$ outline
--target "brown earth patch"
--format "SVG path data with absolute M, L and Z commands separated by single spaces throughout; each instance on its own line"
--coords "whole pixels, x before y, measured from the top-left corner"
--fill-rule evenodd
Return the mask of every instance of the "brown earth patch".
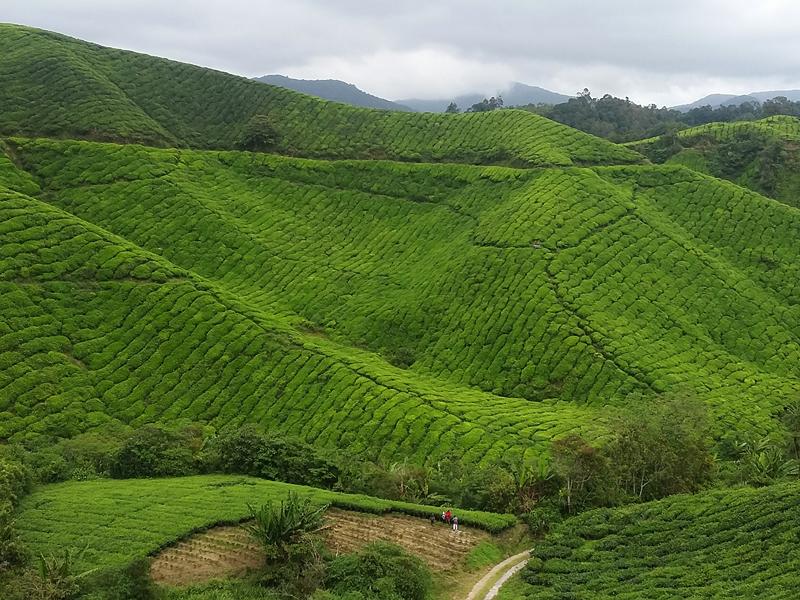
M 380 516 L 331 508 L 327 513 L 326 523 L 331 526 L 326 532 L 326 544 L 335 555 L 357 551 L 372 542 L 380 540 L 396 543 L 425 561 L 434 572 L 446 572 L 461 565 L 468 552 L 482 541 L 491 539 L 492 535 L 480 530 L 465 527 L 456 533 L 443 523 L 432 524 L 424 519 L 393 513 Z M 259 547 L 242 528 L 235 526 L 218 526 L 192 536 L 165 549 L 155 556 L 151 568 L 152 579 L 161 585 L 180 586 L 240 575 L 263 565 L 263 555 Z

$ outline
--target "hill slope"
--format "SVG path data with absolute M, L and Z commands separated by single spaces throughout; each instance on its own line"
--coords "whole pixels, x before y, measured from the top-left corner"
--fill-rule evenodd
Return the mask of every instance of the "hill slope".
M 367 108 L 401 111 L 413 111 L 408 107 L 373 95 L 361 90 L 354 85 L 343 81 L 330 79 L 322 80 L 312 80 L 296 79 L 276 74 L 255 78 L 256 81 L 293 90 L 308 95 L 346 104 Z
M 67 437 L 114 419 L 135 424 L 183 419 L 210 422 L 219 426 L 250 421 L 295 434 L 321 446 L 346 447 L 388 460 L 402 455 L 423 463 L 446 455 L 476 461 L 537 450 L 530 442 L 541 434 L 546 437 L 577 427 L 595 427 L 584 409 L 500 398 L 391 367 L 376 356 L 291 327 L 292 321 L 247 305 L 223 287 L 198 276 L 97 227 L 31 197 L 0 187 L 1 242 L 0 301 L 4 317 L 0 334 L 0 438 L 18 440 L 42 435 Z M 128 173 L 116 172 L 113 177 L 159 176 L 161 167 L 130 160 Z M 126 152 L 156 152 L 133 147 L 101 147 Z M 15 185 L 35 185 L 20 175 Z M 102 190 L 102 184 L 92 185 L 87 172 L 88 189 Z M 194 231 L 203 239 L 202 227 Z
M 525 598 L 532 600 L 562 598 L 677 600 L 687 598 L 739 598 L 776 600 L 796 598 L 800 577 L 800 548 L 797 531 L 800 526 L 800 485 L 794 483 L 759 489 L 737 489 L 702 493 L 692 496 L 676 496 L 660 501 L 611 510 L 594 510 L 569 520 L 535 547 L 534 557 L 523 576 L 529 585 L 520 586 Z
M 670 137 L 651 138 L 629 144 L 655 161 L 686 165 L 695 170 L 734 181 L 739 184 L 794 206 L 800 206 L 800 119 L 788 116 L 774 116 L 757 121 L 746 121 L 726 123 L 712 123 L 683 130 L 677 133 L 677 142 Z
M 4 438 L 39 431 L 68 435 L 87 424 L 83 411 L 91 407 L 92 419 L 113 418 L 136 423 L 182 417 L 215 422 L 258 421 L 319 443 L 433 460 L 445 454 L 483 461 L 506 453 L 541 452 L 550 438 L 574 429 L 597 438 L 609 404 L 644 402 L 655 393 L 689 388 L 712 408 L 720 434 L 730 427 L 769 429 L 772 415 L 800 385 L 798 211 L 726 183 L 675 167 L 519 170 L 507 168 L 349 161 L 332 163 L 246 153 L 164 150 L 96 143 L 14 139 L 9 153 L 26 172 L 10 169 L 9 186 L 22 186 L 58 208 L 7 192 L 2 277 L 15 318 L 6 338 Z M 110 269 L 90 257 L 118 255 L 101 247 L 124 238 L 134 254 L 131 265 Z M 79 224 L 90 222 L 114 234 L 84 246 Z M 50 222 L 70 222 L 71 237 L 60 242 Z
M 290 491 L 316 502 L 367 513 L 382 514 L 391 511 L 426 517 L 436 508 L 357 495 L 347 494 L 248 477 L 224 475 L 208 475 L 165 479 L 74 481 L 40 487 L 22 501 L 16 524 L 25 543 L 33 552 L 49 555 L 69 549 L 77 559 L 76 569 L 106 568 L 123 565 L 157 551 L 195 531 L 220 523 L 237 523 L 249 516 L 248 504 L 258 506 L 271 500 L 283 500 Z M 516 524 L 514 516 L 474 511 L 458 511 L 466 525 L 492 531 L 501 531 Z
M 433 161 L 540 165 L 600 164 L 641 162 L 642 157 L 634 152 L 523 111 L 501 111 L 488 114 L 430 115 L 361 109 L 306 96 L 285 89 L 202 68 L 120 50 L 108 49 L 49 32 L 9 25 L 0 26 L 0 133 L 142 142 L 153 145 L 204 148 L 235 148 L 254 115 L 267 116 L 276 132 L 274 151 L 290 155 L 336 158 L 388 158 L 410 161 Z

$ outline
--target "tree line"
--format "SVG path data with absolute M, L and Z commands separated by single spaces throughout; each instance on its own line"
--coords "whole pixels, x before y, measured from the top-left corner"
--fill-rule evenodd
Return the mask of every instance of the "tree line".
M 740 104 L 715 107 L 708 105 L 693 108 L 685 112 L 653 104 L 639 105 L 626 98 L 619 98 L 608 94 L 595 98 L 587 88 L 566 102 L 557 105 L 533 104 L 515 107 L 533 112 L 582 131 L 619 143 L 654 137 L 713 122 L 729 122 L 760 119 L 776 115 L 786 115 L 800 117 L 800 103 L 781 96 L 762 102 L 745 102 Z M 484 99 L 468 108 L 464 112 L 483 112 L 505 108 L 501 96 Z M 451 113 L 461 112 L 459 107 L 452 101 L 444 112 Z

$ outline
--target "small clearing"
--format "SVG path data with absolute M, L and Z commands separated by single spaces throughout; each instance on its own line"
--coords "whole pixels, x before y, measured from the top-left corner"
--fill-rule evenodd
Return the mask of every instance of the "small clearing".
M 396 543 L 425 561 L 434 572 L 446 572 L 456 565 L 461 565 L 469 552 L 481 542 L 493 538 L 486 532 L 472 528 L 464 528 L 456 533 L 443 523 L 432 524 L 424 519 L 393 513 L 380 516 L 331 508 L 327 514 L 327 523 L 332 526 L 327 532 L 327 545 L 335 555 L 356 551 L 374 541 L 381 540 Z M 165 549 L 153 558 L 151 573 L 154 581 L 162 585 L 181 586 L 222 578 L 240 575 L 263 565 L 262 551 L 243 529 L 237 526 L 218 526 L 196 534 Z

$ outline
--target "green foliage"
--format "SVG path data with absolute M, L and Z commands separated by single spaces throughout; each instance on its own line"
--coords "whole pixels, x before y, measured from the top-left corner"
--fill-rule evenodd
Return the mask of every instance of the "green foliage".
M 783 444 L 770 438 L 764 438 L 756 440 L 749 440 L 740 443 L 739 448 L 740 455 L 738 461 L 740 471 L 739 475 L 744 482 L 759 486 L 767 485 L 783 479 L 800 476 L 800 464 L 797 459 L 788 457 Z
M 74 572 L 74 558 L 69 549 L 63 549 L 59 554 L 39 555 L 37 559 L 35 568 L 29 568 L 18 578 L 11 583 L 7 591 L 11 600 L 73 600 L 79 597 L 81 590 L 80 582 L 89 575 L 91 571 L 80 573 Z
M 169 431 L 160 427 L 148 426 L 137 430 L 125 441 L 112 460 L 110 467 L 111 476 L 119 478 L 142 477 L 155 477 L 185 475 L 196 472 L 193 454 L 187 442 L 185 434 Z
M 12 566 L 22 563 L 28 555 L 16 532 L 14 510 L 23 497 L 30 489 L 30 475 L 27 469 L 21 464 L 15 461 L 0 457 L 0 573 Z
M 312 446 L 294 439 L 272 433 L 268 434 L 256 426 L 247 425 L 222 431 L 209 445 L 206 458 L 211 469 L 227 473 L 237 473 L 256 476 L 264 478 L 320 487 L 330 487 L 338 480 L 338 470 L 335 464 L 326 458 Z
M 708 407 L 715 437 L 733 426 L 761 435 L 778 428 L 772 417 L 796 390 L 800 352 L 795 305 L 800 299 L 800 255 L 794 242 L 800 219 L 790 208 L 683 168 L 643 166 L 527 171 L 494 167 L 302 160 L 259 154 L 158 150 L 132 146 L 16 139 L 16 155 L 48 190 L 48 203 L 4 191 L 0 299 L 6 319 L 2 339 L 0 436 L 18 441 L 76 435 L 116 421 L 138 425 L 184 419 L 225 427 L 253 422 L 320 448 L 340 448 L 383 464 L 433 465 L 446 459 L 481 465 L 532 460 L 546 451 L 551 440 L 577 428 L 590 443 L 607 436 L 612 406 L 626 405 L 635 390 L 647 398 L 684 386 Z M 410 367 L 399 371 L 382 359 L 390 348 L 409 350 Z
M 278 502 L 290 492 L 309 498 L 318 505 L 327 504 L 340 508 L 378 514 L 394 511 L 428 519 L 432 507 L 350 494 L 346 494 L 241 476 L 204 475 L 183 478 L 73 481 L 38 487 L 23 499 L 16 521 L 21 539 L 32 552 L 48 554 L 68 549 L 73 555 L 82 552 L 76 562 L 76 569 L 118 568 L 129 564 L 132 560 L 146 556 L 194 532 L 219 523 L 238 523 L 249 517 L 248 504 Z M 498 532 L 517 524 L 514 516 L 459 510 L 459 520 L 463 525 Z
M 291 491 L 286 499 L 282 499 L 278 505 L 271 501 L 257 508 L 249 506 L 251 520 L 241 526 L 263 546 L 269 559 L 284 562 L 289 561 L 296 546 L 307 545 L 313 536 L 323 530 L 323 514 L 329 506 L 314 504 L 310 498 L 301 498 Z
M 493 96 L 490 98 L 485 98 L 479 102 L 472 105 L 467 111 L 468 112 L 476 113 L 487 112 L 503 108 L 503 99 L 499 96 L 495 97 Z
M 625 411 L 611 431 L 613 438 L 603 450 L 603 454 L 607 457 L 610 477 L 621 494 L 637 501 L 656 499 L 672 494 L 696 491 L 711 478 L 714 468 L 708 419 L 703 407 L 691 398 L 677 397 L 667 397 L 637 409 Z
M 254 115 L 246 124 L 237 145 L 239 149 L 251 151 L 267 151 L 276 147 L 277 141 L 277 134 L 273 125 L 270 119 L 267 115 Z
M 503 558 L 503 553 L 496 545 L 490 542 L 482 541 L 470 551 L 466 558 L 466 566 L 469 571 L 475 571 L 501 562 Z
M 726 123 L 710 123 L 700 126 L 630 144 L 656 163 L 666 162 L 683 164 L 714 176 L 729 179 L 739 184 L 792 205 L 797 205 L 797 195 L 800 185 L 796 175 L 800 161 L 797 143 L 800 138 L 800 122 L 796 116 L 772 116 L 761 120 Z
M 163 591 L 160 598 L 164 600 L 279 600 L 280 596 L 276 591 L 264 587 L 247 580 L 226 580 L 185 588 L 170 588 Z
M 301 156 L 333 158 L 389 158 L 406 161 L 542 164 L 600 164 L 641 162 L 639 154 L 524 111 L 494 111 L 489 113 L 456 115 L 409 113 L 358 108 L 310 97 L 282 88 L 215 71 L 135 53 L 106 48 L 44 31 L 12 25 L 2 25 L 0 36 L 0 133 L 143 143 L 174 147 L 225 148 L 245 147 Z
M 563 520 L 562 514 L 559 507 L 550 503 L 544 503 L 537 506 L 529 512 L 523 518 L 533 536 L 540 536 L 549 532 L 551 528 L 559 523 Z
M 426 600 L 430 597 L 431 583 L 431 576 L 426 566 L 420 559 L 405 552 L 401 547 L 385 542 L 373 542 L 357 553 L 337 557 L 328 566 L 325 583 L 325 587 L 337 595 L 347 599 L 347 594 L 358 593 L 366 600 Z
M 800 558 L 796 533 L 800 516 L 800 485 L 794 483 L 755 489 L 742 488 L 673 496 L 663 500 L 614 509 L 593 510 L 567 520 L 534 546 L 534 559 L 525 570 L 525 597 L 534 600 L 559 597 L 604 598 L 617 597 L 662 600 L 728 598 L 791 598 L 795 595 Z

